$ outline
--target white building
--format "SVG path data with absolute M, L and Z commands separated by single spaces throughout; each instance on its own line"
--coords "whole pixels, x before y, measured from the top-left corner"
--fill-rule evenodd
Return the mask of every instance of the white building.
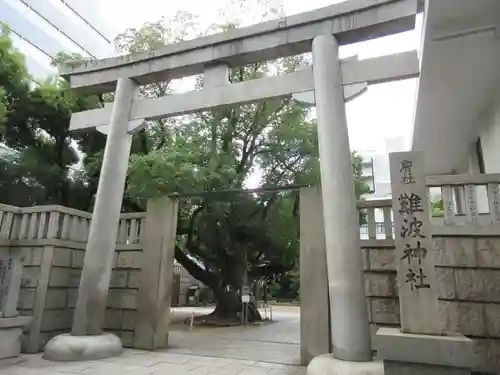
M 500 171 L 500 1 L 496 0 L 471 1 L 467 0 L 426 1 L 420 62 L 421 68 L 417 97 L 412 142 L 412 149 L 425 152 L 426 174 L 496 173 Z
M 390 176 L 389 153 L 394 152 L 403 151 L 405 142 L 404 137 L 393 138 L 385 139 L 385 150 L 365 151 L 358 153 L 363 157 L 362 168 L 362 176 L 365 181 L 371 188 L 371 193 L 364 196 L 365 200 L 386 199 L 391 198 L 391 183 Z M 383 224 L 384 220 L 383 211 L 380 209 L 375 209 L 374 211 L 377 228 L 377 235 L 381 238 L 385 238 Z M 362 239 L 368 239 L 368 226 L 365 224 L 360 227 L 360 235 Z
M 112 42 L 116 34 L 110 27 L 110 23 L 99 17 L 99 12 L 95 12 L 96 0 L 0 0 L 0 21 L 7 24 L 11 29 L 14 46 L 25 55 L 28 68 L 31 74 L 36 78 L 57 73 L 57 69 L 51 66 L 52 59 L 58 52 L 78 53 L 86 57 L 101 58 L 111 56 L 113 51 Z
M 412 140 L 412 149 L 423 152 L 425 156 L 425 172 L 429 175 L 500 173 L 500 1 L 496 0 L 471 1 L 467 0 L 426 1 L 426 10 L 424 19 L 420 63 L 421 68 L 416 101 Z M 478 213 L 489 212 L 486 186 L 475 186 Z M 453 194 L 454 210 L 458 213 L 464 213 L 465 201 L 465 192 L 463 187 L 456 187 Z
M 384 150 L 370 151 L 364 151 L 359 153 L 363 159 L 362 166 L 362 177 L 367 185 L 371 188 L 371 193 L 366 195 L 364 199 L 385 199 L 390 198 L 391 190 L 389 159 L 389 153 L 393 152 L 404 151 L 404 138 L 402 137 L 384 139 L 385 145 Z

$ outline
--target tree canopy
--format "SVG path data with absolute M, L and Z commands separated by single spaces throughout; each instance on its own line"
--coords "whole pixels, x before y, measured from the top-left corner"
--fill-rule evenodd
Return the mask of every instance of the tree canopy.
M 69 134 L 68 125 L 72 112 L 94 108 L 97 104 L 96 98 L 78 95 L 68 88 L 68 83 L 55 77 L 49 77 L 43 82 L 35 84 L 26 67 L 23 55 L 13 48 L 9 28 L 3 25 L 0 36 L 0 85 L 2 89 L 0 101 L 0 140 L 14 151 L 8 158 L 1 159 L 0 196 L 11 204 L 20 206 L 46 204 L 57 204 L 84 209 L 90 208 L 86 203 L 89 199 L 85 181 L 69 169 L 80 160 L 76 147 L 75 138 Z
M 179 216 L 178 243 L 176 257 L 192 275 L 213 289 L 220 303 L 216 310 L 217 317 L 227 317 L 239 310 L 238 303 L 228 296 L 231 290 L 238 291 L 244 282 L 244 274 L 247 269 L 249 283 L 262 278 L 278 278 L 289 273 L 297 265 L 299 246 L 298 223 L 298 192 L 228 195 L 218 191 L 243 188 L 250 180 L 260 177 L 260 186 L 283 186 L 299 184 L 318 185 L 320 180 L 316 124 L 307 109 L 290 98 L 285 98 L 194 114 L 151 124 L 143 152 L 134 154 L 130 162 L 127 192 L 141 206 L 147 198 L 177 192 L 214 192 L 201 199 L 194 197 L 181 202 Z M 140 52 L 159 47 L 169 41 L 177 41 L 185 36 L 183 24 L 167 23 L 162 20 L 155 23 L 147 23 L 140 29 L 131 29 L 117 37 L 117 47 L 124 52 Z M 229 79 L 231 83 L 291 72 L 308 62 L 304 55 L 230 69 Z M 168 81 L 144 88 L 144 94 L 150 97 L 169 95 L 172 91 Z M 361 158 L 354 154 L 353 159 L 357 197 L 369 190 L 361 181 Z M 201 88 L 204 77 L 195 77 L 195 88 Z M 238 25 L 226 24 L 219 27 L 224 30 Z M 183 12 L 177 19 L 187 19 Z

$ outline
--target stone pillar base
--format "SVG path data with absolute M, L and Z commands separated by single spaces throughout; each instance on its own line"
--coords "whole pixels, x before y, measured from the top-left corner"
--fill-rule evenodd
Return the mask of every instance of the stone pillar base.
M 439 336 L 403 333 L 397 328 L 380 328 L 377 332 L 375 339 L 375 345 L 377 349 L 379 358 L 383 360 L 385 375 L 469 375 L 477 365 L 477 359 L 474 352 L 474 345 L 473 341 L 459 334 L 447 334 Z
M 120 338 L 113 334 L 106 333 L 101 335 L 75 336 L 68 334 L 64 334 L 53 337 L 45 346 L 44 351 L 43 358 L 47 360 L 64 362 L 73 361 L 83 361 L 103 359 L 118 356 L 124 352 Z
M 307 368 L 307 375 L 384 375 L 384 371 L 382 362 L 375 361 L 371 362 L 358 362 L 344 361 L 334 358 L 332 354 L 325 354 L 314 358 L 309 364 Z
M 0 359 L 12 358 L 20 356 L 21 342 L 21 337 L 24 329 L 31 321 L 33 317 L 23 316 L 17 316 L 19 317 L 4 318 L 0 318 Z

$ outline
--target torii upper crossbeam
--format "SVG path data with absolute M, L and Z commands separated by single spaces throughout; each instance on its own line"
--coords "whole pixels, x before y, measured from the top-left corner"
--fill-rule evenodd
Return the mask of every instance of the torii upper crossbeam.
M 173 79 L 203 73 L 207 65 L 216 64 L 225 64 L 231 66 L 239 66 L 303 53 L 311 51 L 314 37 L 321 34 L 330 34 L 335 36 L 339 44 L 350 44 L 410 30 L 414 28 L 418 0 L 350 0 L 341 3 L 303 13 L 221 33 L 165 46 L 155 51 L 98 60 L 74 61 L 60 67 L 61 75 L 70 81 L 71 87 L 94 92 L 106 92 L 113 91 L 119 78 L 131 78 L 141 85 L 154 82 Z

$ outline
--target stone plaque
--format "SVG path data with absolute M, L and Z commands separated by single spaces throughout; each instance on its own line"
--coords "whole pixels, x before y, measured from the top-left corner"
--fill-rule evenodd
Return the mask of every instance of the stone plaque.
M 17 302 L 22 275 L 22 252 L 14 248 L 2 248 L 0 251 L 0 309 L 2 317 L 8 317 L 17 316 Z
M 402 331 L 407 333 L 430 334 L 439 334 L 438 302 L 434 255 L 431 245 L 431 230 L 429 216 L 429 202 L 423 167 L 423 155 L 417 152 L 390 153 L 390 165 L 396 251 L 397 279 L 399 293 Z

